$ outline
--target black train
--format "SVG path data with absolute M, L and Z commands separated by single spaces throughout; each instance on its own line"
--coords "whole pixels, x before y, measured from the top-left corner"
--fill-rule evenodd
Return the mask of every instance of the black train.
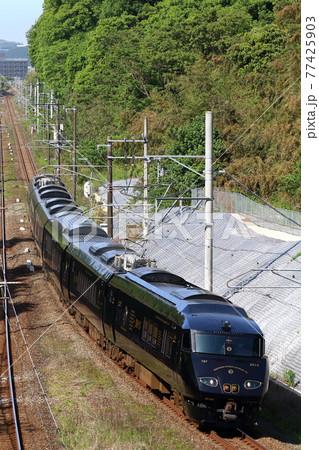
M 54 175 L 39 175 L 30 182 L 28 190 L 28 201 L 31 224 L 36 243 L 41 253 L 44 265 L 61 297 L 79 322 L 102 347 L 107 349 L 113 358 L 118 360 L 152 388 L 170 397 L 193 420 L 204 425 L 220 423 L 251 424 L 255 421 L 263 398 L 267 391 L 269 379 L 267 358 L 264 354 L 264 338 L 258 325 L 246 315 L 245 310 L 214 294 L 189 283 L 182 278 L 166 271 L 146 266 L 125 270 L 117 263 L 119 259 L 130 261 L 136 255 L 113 240 L 92 220 L 87 218 L 71 197 L 60 178 Z

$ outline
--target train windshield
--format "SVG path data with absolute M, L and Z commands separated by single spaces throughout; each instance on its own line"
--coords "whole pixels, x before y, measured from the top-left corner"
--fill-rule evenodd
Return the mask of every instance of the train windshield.
M 263 337 L 259 335 L 234 336 L 228 335 L 217 335 L 198 332 L 194 332 L 194 338 L 195 352 L 200 353 L 219 355 L 248 356 L 246 357 L 261 357 L 263 354 Z

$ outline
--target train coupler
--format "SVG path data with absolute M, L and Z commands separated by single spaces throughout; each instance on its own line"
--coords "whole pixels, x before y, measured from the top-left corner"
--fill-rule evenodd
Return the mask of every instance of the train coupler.
M 224 421 L 233 421 L 237 420 L 237 404 L 234 402 L 227 402 L 224 409 L 218 409 L 217 412 L 222 413 L 222 417 Z

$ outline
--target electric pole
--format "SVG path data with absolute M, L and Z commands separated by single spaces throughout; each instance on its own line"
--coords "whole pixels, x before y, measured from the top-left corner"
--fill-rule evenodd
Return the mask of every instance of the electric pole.
M 48 155 L 47 157 L 49 167 L 51 163 L 50 146 L 50 128 L 49 111 L 49 104 L 46 104 L 46 137 L 48 148 Z
M 107 223 L 108 235 L 113 238 L 113 190 L 112 167 L 112 139 L 110 135 L 107 140 L 107 158 L 108 168 L 107 172 L 108 174 L 107 189 L 108 187 L 107 196 L 107 215 L 108 215 L 107 219 Z
M 56 153 L 55 157 L 57 166 L 56 171 L 56 173 L 59 177 L 60 173 L 60 126 L 59 101 L 57 101 L 56 104 L 56 142 L 55 153 Z
M 213 112 L 207 111 L 205 117 L 205 195 L 206 199 L 205 210 L 205 289 L 212 291 L 213 289 Z
M 74 113 L 73 118 L 73 197 L 75 201 L 76 199 L 76 191 L 77 177 L 76 172 L 77 174 L 76 157 L 76 143 L 77 145 L 76 138 L 76 128 L 77 112 L 77 108 L 74 107 L 73 110 Z
M 143 225 L 143 233 L 148 234 L 148 185 L 148 145 L 147 147 L 148 139 L 148 128 L 147 117 L 144 120 L 144 134 L 142 135 L 142 139 L 135 139 L 133 136 L 132 139 L 112 139 L 110 135 L 107 139 L 107 145 L 98 145 L 97 148 L 106 146 L 107 148 L 108 179 L 107 184 L 107 202 L 108 218 L 107 222 L 108 226 L 108 234 L 113 238 L 113 193 L 112 166 L 113 157 L 112 152 L 112 143 L 144 143 L 144 156 L 142 157 L 144 160 L 144 199 L 143 208 L 144 212 Z
M 65 111 L 73 111 L 73 145 L 72 158 L 73 164 L 72 162 L 72 166 L 73 193 L 73 197 L 75 201 L 76 199 L 76 191 L 77 177 L 76 172 L 77 174 L 76 157 L 77 159 L 76 150 L 76 146 L 77 142 L 76 141 L 76 127 L 77 113 L 77 109 L 78 108 L 75 107 L 71 108 L 65 108 Z
M 145 141 L 144 144 L 144 190 L 143 217 L 143 237 L 146 238 L 148 234 L 149 223 L 149 219 L 148 196 L 148 120 L 146 116 L 144 119 L 144 134 L 143 136 Z

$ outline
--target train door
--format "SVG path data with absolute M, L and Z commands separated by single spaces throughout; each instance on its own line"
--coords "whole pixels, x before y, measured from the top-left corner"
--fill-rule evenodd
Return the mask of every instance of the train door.
M 118 301 L 117 296 L 117 292 L 113 287 L 108 287 L 106 291 L 106 295 L 103 307 L 103 313 L 102 317 L 103 323 L 103 328 L 106 339 L 107 338 L 114 342 L 116 341 L 115 330 L 115 324 L 117 305 Z
M 69 276 L 70 268 L 71 256 L 67 251 L 67 247 L 63 252 L 61 260 L 61 268 L 60 279 L 62 295 L 64 300 L 68 302 L 69 300 Z
M 52 237 L 46 228 L 43 229 L 42 251 L 42 258 L 44 266 L 46 270 L 51 271 L 52 269 Z

